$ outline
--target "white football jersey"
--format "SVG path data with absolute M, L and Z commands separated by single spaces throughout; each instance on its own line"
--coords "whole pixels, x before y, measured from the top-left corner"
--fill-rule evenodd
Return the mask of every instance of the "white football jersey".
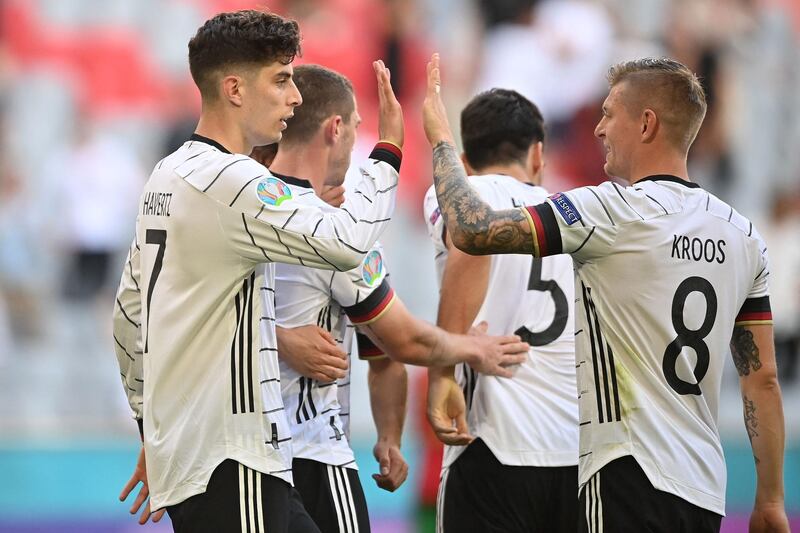
M 655 488 L 676 495 L 704 509 L 724 515 L 726 471 L 717 425 L 720 383 L 734 324 L 771 323 L 767 282 L 769 271 L 765 244 L 746 217 L 695 184 L 670 176 L 651 176 L 625 188 L 610 181 L 596 187 L 584 187 L 551 196 L 545 203 L 522 210 L 529 214 L 537 256 L 564 252 L 572 255 L 576 270 L 576 345 L 580 402 L 580 482 L 583 486 L 595 472 L 614 459 L 632 454 Z
M 214 469 L 226 458 L 291 482 L 291 438 L 281 397 L 272 300 L 258 296 L 274 291 L 274 262 L 287 262 L 346 272 L 362 262 L 392 213 L 400 160 L 399 148 L 380 142 L 363 168 L 359 194 L 349 195 L 348 212 L 331 208 L 310 191 L 288 184 L 245 155 L 229 153 L 217 142 L 195 135 L 186 144 L 157 164 L 141 196 L 135 239 L 119 288 L 114 317 L 114 332 L 123 380 L 135 415 L 142 420 L 152 506 L 155 510 L 203 492 Z
M 464 391 L 468 409 L 469 432 L 483 440 L 502 464 L 516 466 L 561 466 L 576 465 L 578 461 L 578 413 L 574 342 L 574 285 L 572 260 L 567 256 L 539 259 L 524 255 L 493 255 L 487 292 L 474 324 L 487 321 L 489 334 L 498 335 L 518 334 L 530 344 L 527 360 L 518 367 L 512 379 L 481 375 L 462 362 L 456 369 L 456 376 Z M 523 183 L 512 177 L 501 175 L 470 176 L 470 182 L 484 200 L 497 210 L 537 204 L 545 200 L 548 193 L 541 187 Z M 425 196 L 424 211 L 430 236 L 434 244 L 437 273 L 441 282 L 448 252 L 443 239 L 446 231 L 433 188 Z M 460 454 L 465 447 L 446 446 L 443 466 L 448 467 Z
M 358 339 L 360 357 L 368 359 L 385 356 L 365 336 L 356 333 L 355 325 L 368 323 L 377 319 L 391 306 L 395 297 L 388 280 L 388 274 L 380 245 L 376 244 L 357 268 L 346 272 L 330 272 L 294 265 L 282 264 L 276 265 L 276 287 L 275 297 L 277 326 L 290 328 L 314 324 L 328 331 L 350 358 L 355 333 Z M 314 460 L 322 463 L 356 469 L 355 458 L 349 444 L 350 369 L 344 378 L 331 382 L 322 382 L 302 376 L 279 358 L 282 394 L 291 431 L 294 457 Z

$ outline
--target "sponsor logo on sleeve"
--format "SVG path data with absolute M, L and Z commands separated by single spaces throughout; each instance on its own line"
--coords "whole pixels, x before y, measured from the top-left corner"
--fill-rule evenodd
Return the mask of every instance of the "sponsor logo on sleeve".
M 292 199 L 292 192 L 289 186 L 281 180 L 273 176 L 261 179 L 258 184 L 256 192 L 259 200 L 264 204 L 270 206 L 279 206 L 284 202 Z
M 363 259 L 361 270 L 362 278 L 367 285 L 371 287 L 375 286 L 383 279 L 385 271 L 384 272 L 383 258 L 378 250 L 373 250 Z
M 568 197 L 561 193 L 557 193 L 549 197 L 556 209 L 562 217 L 566 221 L 567 225 L 571 225 L 577 221 L 581 220 L 581 216 L 573 204 Z

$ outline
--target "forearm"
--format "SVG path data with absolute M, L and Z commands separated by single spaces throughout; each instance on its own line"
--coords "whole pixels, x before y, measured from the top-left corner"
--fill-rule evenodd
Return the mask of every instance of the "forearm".
M 785 431 L 781 393 L 777 378 L 755 385 L 742 385 L 743 412 L 746 429 L 750 440 L 757 472 L 757 482 L 756 503 L 776 502 L 784 500 L 783 466 Z
M 400 447 L 406 409 L 407 393 L 407 373 L 404 365 L 389 359 L 382 359 L 370 362 L 368 378 L 373 419 L 375 424 L 379 440 Z
M 448 333 L 442 329 L 417 318 L 410 317 L 401 334 L 384 335 L 372 328 L 367 328 L 367 333 L 378 346 L 394 361 L 417 366 L 436 367 L 446 367 L 455 365 L 461 362 L 470 362 L 480 358 L 481 354 L 478 347 L 468 336 Z
M 468 183 L 466 173 L 454 145 L 443 139 L 433 147 L 433 165 L 434 183 L 439 205 L 453 243 L 460 250 L 475 255 L 506 253 L 531 253 L 533 246 L 531 229 L 526 217 L 520 209 L 494 211 Z
M 731 342 L 731 353 L 740 378 L 740 384 L 742 395 L 744 421 L 753 452 L 757 475 L 757 486 L 756 503 L 783 502 L 784 493 L 783 486 L 784 422 L 781 394 L 777 376 L 777 365 L 775 359 L 772 325 L 736 325 L 734 330 Z

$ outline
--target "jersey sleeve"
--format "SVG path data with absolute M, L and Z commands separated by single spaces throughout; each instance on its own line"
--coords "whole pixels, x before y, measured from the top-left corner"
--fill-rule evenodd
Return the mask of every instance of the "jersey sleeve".
M 395 300 L 395 294 L 388 280 L 388 271 L 380 245 L 376 245 L 367 255 L 358 267 L 347 272 L 334 274 L 331 284 L 331 295 L 339 303 L 353 325 L 358 326 L 368 324 L 377 320 L 389 309 Z
M 533 241 L 533 256 L 542 257 L 564 253 L 570 255 L 581 264 L 609 254 L 620 224 L 611 215 L 614 200 L 608 197 L 608 191 L 600 187 L 582 187 L 573 190 L 552 195 L 542 204 L 522 208 L 532 229 Z
M 368 336 L 358 331 L 356 333 L 356 341 L 359 355 L 359 359 L 369 361 L 383 359 L 388 357 L 383 350 L 374 343 L 372 341 Z
M 143 401 L 143 389 L 144 385 L 142 360 L 143 356 L 141 322 L 141 293 L 139 285 L 140 277 L 140 260 L 138 243 L 135 238 L 129 250 L 117 292 L 113 315 L 113 336 L 115 343 L 115 350 L 120 370 L 121 379 L 134 417 L 141 425 Z
M 380 235 L 393 214 L 401 159 L 401 150 L 390 143 L 381 142 L 376 145 L 366 163 L 360 167 L 362 180 L 340 209 L 328 207 L 309 190 L 302 191 L 287 184 L 253 161 L 250 169 L 254 174 L 257 166 L 261 175 L 251 178 L 234 197 L 219 219 L 233 246 L 241 256 L 256 262 L 282 262 L 332 270 L 347 271 L 357 266 Z M 235 192 L 228 191 L 228 197 Z
M 756 265 L 758 270 L 749 293 L 736 318 L 735 325 L 740 326 L 768 324 L 773 324 L 769 295 L 768 279 L 769 277 L 769 262 L 766 245 L 760 237 L 756 235 L 756 239 L 759 249 L 759 256 Z
M 432 185 L 428 190 L 423 201 L 423 212 L 428 233 L 435 250 L 437 256 L 441 253 L 446 253 L 446 228 L 439 204 L 436 196 L 434 187 Z

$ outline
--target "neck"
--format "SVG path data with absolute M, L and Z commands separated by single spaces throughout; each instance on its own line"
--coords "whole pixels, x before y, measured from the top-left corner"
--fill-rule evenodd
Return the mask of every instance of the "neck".
M 232 121 L 223 111 L 213 108 L 204 107 L 197 127 L 195 132 L 200 135 L 212 139 L 221 144 L 232 153 L 248 155 L 251 153 L 253 146 L 246 141 L 244 133 L 236 122 Z
M 277 173 L 307 180 L 311 183 L 316 193 L 320 195 L 327 176 L 327 154 L 322 150 L 309 146 L 286 146 L 282 145 L 269 169 Z
M 515 164 L 505 164 L 489 165 L 475 170 L 476 174 L 484 175 L 493 174 L 500 174 L 510 176 L 523 183 L 528 183 L 536 185 L 541 185 L 541 171 L 533 174 L 527 171 L 523 165 L 517 163 Z
M 639 163 L 633 166 L 630 176 L 630 183 L 635 183 L 648 176 L 657 175 L 671 175 L 690 182 L 687 166 L 687 156 L 666 150 L 660 150 L 648 155 L 642 159 Z

